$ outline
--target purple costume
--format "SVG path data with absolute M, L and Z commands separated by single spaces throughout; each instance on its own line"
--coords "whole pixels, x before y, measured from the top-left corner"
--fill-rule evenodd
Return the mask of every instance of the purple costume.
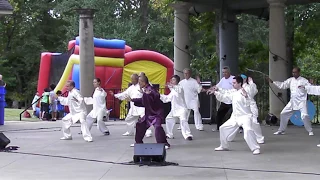
M 157 143 L 163 143 L 169 146 L 170 146 L 166 138 L 165 132 L 161 124 L 164 119 L 164 114 L 163 103 L 160 99 L 160 95 L 158 91 L 148 84 L 145 88 L 145 89 L 150 91 L 150 95 L 144 92 L 142 98 L 136 98 L 131 100 L 134 102 L 135 106 L 141 107 L 145 107 L 145 115 L 137 122 L 136 127 L 136 132 L 135 139 L 136 143 L 143 143 L 143 139 L 145 135 L 147 129 L 152 125 L 154 126 L 155 130 L 155 135 Z

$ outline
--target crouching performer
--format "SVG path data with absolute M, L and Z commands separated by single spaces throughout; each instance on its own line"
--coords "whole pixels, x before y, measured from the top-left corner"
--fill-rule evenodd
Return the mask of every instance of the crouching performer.
M 164 109 L 162 101 L 160 99 L 160 95 L 158 91 L 149 84 L 148 79 L 146 76 L 140 76 L 139 79 L 139 84 L 142 89 L 143 93 L 142 98 L 138 98 L 132 99 L 128 96 L 126 100 L 134 102 L 134 105 L 140 107 L 145 107 L 145 115 L 140 119 L 139 120 L 136 125 L 136 130 L 135 139 L 136 143 L 143 143 L 143 137 L 144 137 L 147 130 L 151 125 L 153 125 L 155 129 L 155 136 L 157 143 L 163 143 L 165 144 L 165 148 L 167 149 L 171 146 L 170 145 L 167 141 L 166 137 L 165 132 L 161 124 L 163 119 L 164 119 Z M 135 145 L 130 145 L 133 146 Z
M 244 138 L 249 147 L 254 155 L 260 154 L 260 147 L 257 142 L 255 133 L 252 127 L 253 119 L 253 115 L 250 109 L 250 105 L 251 99 L 247 92 L 242 88 L 243 80 L 241 76 L 236 76 L 233 80 L 233 87 L 237 90 L 232 93 L 221 93 L 218 91 L 211 90 L 207 93 L 211 94 L 215 94 L 216 98 L 220 101 L 232 100 L 232 107 L 233 111 L 230 119 L 225 122 L 220 128 L 220 143 L 221 143 L 219 147 L 215 148 L 215 151 L 225 151 L 229 150 L 229 144 L 228 140 L 231 135 L 237 131 L 240 126 L 244 127 L 243 128 L 244 134 Z

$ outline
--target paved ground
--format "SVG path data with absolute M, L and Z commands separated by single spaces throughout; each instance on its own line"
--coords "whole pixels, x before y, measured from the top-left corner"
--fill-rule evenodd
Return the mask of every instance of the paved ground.
M 111 132 L 111 136 L 102 136 L 94 126 L 92 133 L 95 141 L 87 144 L 78 133 L 80 129 L 78 124 L 72 127 L 73 141 L 61 141 L 60 121 L 55 122 L 9 122 L 4 126 L 0 126 L 0 130 L 11 140 L 10 146 L 19 146 L 20 150 L 9 153 L 0 151 L 0 180 L 41 180 L 52 179 L 63 180 L 68 179 L 83 180 L 144 179 L 190 179 L 242 180 L 246 179 L 259 180 L 265 179 L 284 180 L 306 179 L 311 180 L 320 180 L 319 164 L 320 160 L 320 148 L 315 147 L 320 138 L 320 128 L 314 127 L 315 136 L 309 137 L 303 128 L 290 126 L 286 135 L 279 136 L 271 135 L 278 127 L 262 127 L 267 143 L 261 146 L 262 155 L 253 156 L 243 139 L 242 134 L 238 136 L 228 152 L 216 152 L 212 150 L 219 145 L 219 133 L 211 132 L 212 126 L 205 125 L 205 131 L 201 132 L 195 130 L 194 125 L 191 125 L 194 136 L 194 141 L 183 141 L 180 131 L 175 130 L 175 139 L 169 141 L 173 147 L 167 151 L 167 161 L 178 163 L 179 166 L 154 167 L 130 165 L 120 165 L 132 160 L 134 150 L 128 146 L 133 142 L 133 137 L 121 137 L 125 130 L 124 122 L 107 122 L 109 128 Z M 147 138 L 145 142 L 154 142 L 154 137 Z

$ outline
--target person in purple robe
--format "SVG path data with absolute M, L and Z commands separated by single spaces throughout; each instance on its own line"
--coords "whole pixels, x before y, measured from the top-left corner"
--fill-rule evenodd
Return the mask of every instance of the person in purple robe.
M 167 141 L 165 132 L 161 124 L 164 119 L 164 113 L 163 102 L 161 101 L 159 92 L 153 87 L 149 84 L 148 78 L 145 76 L 140 76 L 139 79 L 139 84 L 141 88 L 141 91 L 143 94 L 142 98 L 135 98 L 131 99 L 129 96 L 126 100 L 130 101 L 134 102 L 134 105 L 140 107 L 145 107 L 145 115 L 138 121 L 136 125 L 136 129 L 135 140 L 137 144 L 142 143 L 143 143 L 143 139 L 148 128 L 153 125 L 155 130 L 155 136 L 157 143 L 164 143 L 166 149 L 170 148 L 170 144 Z M 134 146 L 134 143 L 133 145 L 130 146 Z

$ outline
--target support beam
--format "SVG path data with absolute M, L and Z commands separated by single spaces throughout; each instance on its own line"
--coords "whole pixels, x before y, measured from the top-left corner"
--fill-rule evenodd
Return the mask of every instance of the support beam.
M 285 18 L 285 13 L 284 9 L 286 0 L 268 0 L 270 7 L 269 30 L 269 75 L 272 80 L 277 81 L 285 81 L 288 77 L 288 64 L 286 58 L 286 41 Z M 271 85 L 275 94 L 274 94 L 270 88 L 269 93 L 269 105 L 270 113 L 274 114 L 279 118 L 282 110 L 287 102 L 287 90 L 280 90 L 273 85 Z M 279 98 L 283 99 L 284 103 L 280 100 Z M 279 58 L 275 58 L 276 55 Z
M 219 25 L 219 33 L 220 61 L 220 78 L 224 77 L 223 76 L 222 73 L 222 69 L 224 66 L 228 66 L 231 70 L 231 74 L 236 75 L 238 74 L 239 70 L 238 71 L 239 51 L 238 29 L 238 25 L 235 21 L 235 14 L 234 17 L 230 16 L 230 12 L 229 15 L 226 14 L 224 19 L 226 20 L 222 22 Z
M 93 22 L 94 10 L 92 9 L 76 9 L 79 14 L 79 27 L 80 49 L 80 91 L 83 97 L 91 97 L 94 89 L 92 82 L 95 77 L 95 64 L 94 59 L 93 28 Z M 87 106 L 87 110 L 90 111 L 92 108 L 92 106 Z
M 190 68 L 191 58 L 189 52 L 190 45 L 189 30 L 189 10 L 191 6 L 189 3 L 182 2 L 178 2 L 171 5 L 174 9 L 175 10 L 174 15 L 174 68 L 174 74 L 179 75 L 182 79 L 183 77 L 183 69 L 186 68 Z

